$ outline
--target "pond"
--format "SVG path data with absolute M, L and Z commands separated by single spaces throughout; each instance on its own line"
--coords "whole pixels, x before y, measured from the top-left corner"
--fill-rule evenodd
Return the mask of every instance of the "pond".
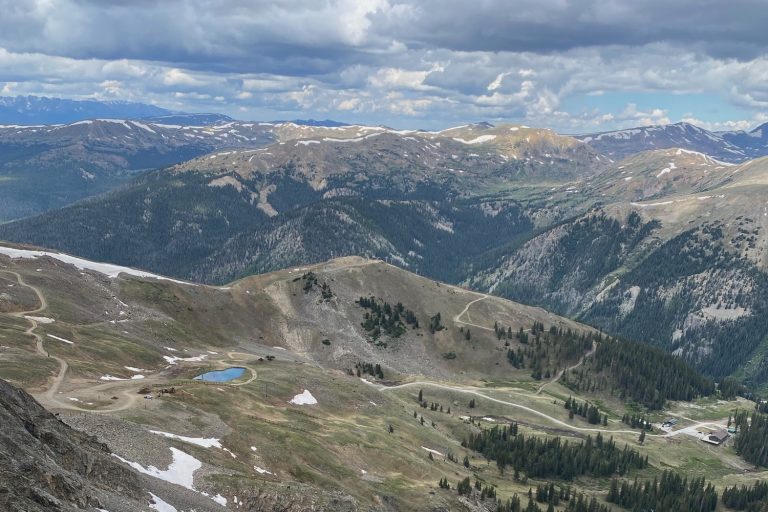
M 227 382 L 239 378 L 246 372 L 246 368 L 240 367 L 232 367 L 222 370 L 211 371 L 194 377 L 194 380 L 201 380 L 209 382 Z

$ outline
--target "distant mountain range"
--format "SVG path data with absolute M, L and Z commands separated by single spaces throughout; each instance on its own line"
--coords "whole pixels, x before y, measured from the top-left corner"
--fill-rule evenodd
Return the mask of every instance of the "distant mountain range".
M 167 109 L 148 104 L 118 101 L 77 100 L 32 96 L 18 96 L 14 97 L 0 97 L 0 125 L 37 125 L 64 124 L 87 119 L 108 118 L 138 119 L 148 117 L 169 115 L 175 113 Z
M 680 148 L 704 153 L 714 158 L 728 162 L 737 162 L 768 155 L 768 123 L 760 126 L 751 131 L 712 132 L 688 123 L 682 122 L 673 124 L 641 127 L 622 130 L 581 135 L 575 137 L 588 144 L 603 154 L 617 160 L 642 151 L 661 149 Z
M 138 102 L 87 100 L 80 100 L 35 96 L 15 96 L 11 97 L 0 97 L 0 125 L 15 125 L 22 126 L 68 124 L 83 120 L 104 119 L 117 119 L 140 120 L 153 123 L 192 126 L 203 126 L 233 121 L 235 120 L 227 115 L 216 113 L 188 113 L 170 110 L 153 105 Z M 275 120 L 271 124 L 293 123 L 306 126 L 323 127 L 341 127 L 349 124 L 332 120 L 298 119 L 296 120 Z
M 261 147 L 272 142 L 274 138 L 267 127 L 251 123 L 228 121 L 212 125 L 179 125 L 174 122 L 212 120 L 194 115 L 174 115 L 170 117 L 156 118 L 158 122 L 119 119 L 85 120 L 63 125 L 33 126 L 0 126 L 0 222 L 33 215 L 111 190 L 140 171 L 172 165 L 224 147 Z
M 273 137 L 275 141 L 263 147 L 223 149 L 169 168 L 145 174 L 115 191 L 49 214 L 5 226 L 2 236 L 66 249 L 95 258 L 152 268 L 157 271 L 210 282 L 224 281 L 257 270 L 270 270 L 307 261 L 319 261 L 343 254 L 358 254 L 395 261 L 421 272 L 452 278 L 464 255 L 477 255 L 497 242 L 496 236 L 513 237 L 530 229 L 532 221 L 522 216 L 518 203 L 505 197 L 489 202 L 472 200 L 477 195 L 505 188 L 510 183 L 544 182 L 561 183 L 582 178 L 608 162 L 588 146 L 550 131 L 512 126 L 471 125 L 438 132 L 401 132 L 379 127 L 307 127 L 292 123 L 245 125 L 232 123 L 204 129 L 211 132 L 217 127 L 225 131 L 218 138 L 240 142 L 244 132 L 226 130 L 253 130 L 263 138 Z M 204 134 L 188 130 L 195 141 Z M 83 236 L 71 237 L 70 232 L 82 230 Z M 63 230 L 59 222 L 68 222 L 69 228 Z

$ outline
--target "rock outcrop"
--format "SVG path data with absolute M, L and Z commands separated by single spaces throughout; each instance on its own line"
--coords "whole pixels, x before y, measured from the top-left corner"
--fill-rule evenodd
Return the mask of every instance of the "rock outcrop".
M 63 423 L 54 415 L 47 411 L 26 392 L 0 379 L 0 483 L 0 510 L 11 512 L 43 512 L 85 510 L 101 508 L 107 503 L 134 503 L 134 510 L 140 510 L 150 497 L 142 490 L 140 477 L 114 459 L 105 445 Z

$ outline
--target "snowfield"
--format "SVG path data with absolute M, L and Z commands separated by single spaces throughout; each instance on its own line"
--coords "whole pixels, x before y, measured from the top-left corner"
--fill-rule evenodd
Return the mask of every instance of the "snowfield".
M 53 252 L 18 249 L 8 247 L 0 246 L 0 253 L 15 259 L 36 259 L 42 257 L 49 257 L 74 266 L 80 270 L 91 270 L 105 275 L 111 278 L 116 278 L 122 273 L 138 277 L 165 280 L 182 284 L 194 285 L 194 283 L 190 283 L 169 278 L 148 272 L 112 264 L 95 262 L 66 254 Z
M 115 454 L 112 455 L 139 472 L 173 484 L 179 485 L 193 491 L 198 492 L 225 507 L 228 500 L 219 494 L 212 496 L 204 492 L 198 491 L 193 487 L 194 479 L 194 473 L 202 467 L 202 462 L 188 454 L 171 446 L 171 449 L 173 459 L 167 470 L 161 470 L 151 465 L 146 468 L 138 463 L 129 461 Z M 160 508 L 154 509 L 162 511 L 176 509 L 164 502 L 164 506 L 171 507 L 166 509 Z M 158 500 L 153 494 L 153 499 Z

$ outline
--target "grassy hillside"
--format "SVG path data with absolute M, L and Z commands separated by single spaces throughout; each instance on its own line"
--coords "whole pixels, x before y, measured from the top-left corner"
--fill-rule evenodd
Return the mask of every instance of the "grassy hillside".
M 609 482 L 604 476 L 548 477 L 531 469 L 503 471 L 462 442 L 490 427 L 517 423 L 521 437 L 582 443 L 599 433 L 648 457 L 649 467 L 631 469 L 626 477 L 652 478 L 668 468 L 711 479 L 719 487 L 751 480 L 740 475 L 746 466 L 729 446 L 713 449 L 696 439 L 694 430 L 724 423 L 730 411 L 748 403 L 699 398 L 693 403 L 668 402 L 663 412 L 648 410 L 605 387 L 572 386 L 583 364 L 592 369 L 592 352 L 600 341 L 592 329 L 542 310 L 433 281 L 378 261 L 348 258 L 245 278 L 220 288 L 131 275 L 130 269 L 113 278 L 86 262 L 77 267 L 49 258 L 0 258 L 6 305 L 0 317 L 1 376 L 23 385 L 67 422 L 99 437 L 120 457 L 142 467 L 168 467 L 172 447 L 202 462 L 193 481 L 195 492 L 151 479 L 153 493 L 178 506 L 217 495 L 242 509 L 327 510 L 494 510 L 498 502 L 477 492 L 462 496 L 455 491 L 464 478 L 494 491 L 501 503 L 517 495 L 526 503 L 529 488 L 547 484 L 605 504 Z M 685 430 L 673 435 L 654 430 L 641 445 L 637 431 L 620 420 L 630 411 L 657 421 L 672 413 L 684 416 Z M 246 368 L 243 376 L 229 383 L 206 383 L 189 379 L 205 371 L 236 366 Z M 571 417 L 563 404 L 571 395 L 592 405 L 601 419 L 595 424 L 578 415 Z M 192 441 L 196 439 L 215 439 L 208 449 Z M 318 403 L 291 404 L 308 394 Z M 669 357 L 659 352 L 656 367 L 663 367 Z M 151 430 L 192 438 L 167 438 Z M 568 388 L 557 379 L 568 371 Z M 445 478 L 452 489 L 437 486 Z M 566 510 L 565 500 L 554 510 Z

